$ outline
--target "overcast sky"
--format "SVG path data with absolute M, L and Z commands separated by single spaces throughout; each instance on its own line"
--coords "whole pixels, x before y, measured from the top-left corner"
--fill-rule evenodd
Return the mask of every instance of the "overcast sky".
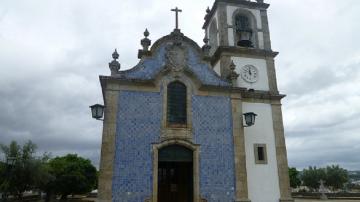
M 122 69 L 132 68 L 137 62 L 137 53 L 144 30 L 148 27 L 153 43 L 162 36 L 169 34 L 174 27 L 174 17 L 170 9 L 177 6 L 184 10 L 180 15 L 180 27 L 185 35 L 193 39 L 201 46 L 204 32 L 201 28 L 206 7 L 212 5 L 215 0 L 174 0 L 170 1 L 160 0 L 109 0 L 103 1 L 90 0 L 0 0 L 0 142 L 7 144 L 13 139 L 22 143 L 27 140 L 31 140 L 37 144 L 40 152 L 46 151 L 51 152 L 54 156 L 69 153 L 76 153 L 92 160 L 98 166 L 100 151 L 102 122 L 91 119 L 89 105 L 102 102 L 102 98 L 98 75 L 109 75 L 108 63 L 114 48 L 118 49 Z M 360 170 L 360 22 L 360 0 L 264 0 L 270 4 L 269 17 L 273 50 L 281 52 L 276 61 L 279 90 L 288 96 L 283 100 L 283 109 L 289 164 L 301 169 L 310 165 L 324 166 L 330 164 L 338 164 L 350 170 Z

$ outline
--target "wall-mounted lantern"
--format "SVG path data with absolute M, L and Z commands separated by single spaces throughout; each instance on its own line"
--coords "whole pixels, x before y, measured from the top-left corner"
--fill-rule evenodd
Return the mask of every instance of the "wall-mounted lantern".
M 244 115 L 245 119 L 246 126 L 243 127 L 249 127 L 255 124 L 255 119 L 257 115 L 258 114 L 252 113 L 254 112 L 250 112 L 242 114 Z
M 96 104 L 91 106 L 90 105 L 92 116 L 92 118 L 99 120 L 103 120 L 102 117 L 103 119 L 104 110 L 105 106 L 104 105 Z

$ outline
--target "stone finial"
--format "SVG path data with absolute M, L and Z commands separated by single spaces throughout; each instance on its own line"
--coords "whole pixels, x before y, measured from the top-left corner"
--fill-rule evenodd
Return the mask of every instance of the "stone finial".
M 144 36 L 147 37 L 150 35 L 150 34 L 147 28 L 146 29 L 144 32 Z
M 202 48 L 203 52 L 205 56 L 209 56 L 211 47 L 208 43 L 209 43 L 209 40 L 206 35 L 205 38 L 203 40 L 204 44 L 205 43 Z
M 229 67 L 230 71 L 227 77 L 228 80 L 230 80 L 234 88 L 235 86 L 236 88 L 236 83 L 238 76 L 239 78 L 239 74 L 237 74 L 235 70 L 236 66 L 233 61 L 232 59 L 230 66 Z
M 208 15 L 211 11 L 209 7 L 208 8 L 207 6 L 206 12 Z
M 205 14 L 204 20 L 208 20 L 207 19 L 209 16 L 211 11 L 209 7 L 207 7 L 206 12 L 206 16 Z
M 141 40 L 141 44 L 143 48 L 143 51 L 148 51 L 149 49 L 150 44 L 151 46 L 151 41 L 152 40 L 148 39 L 148 37 L 150 34 L 147 28 L 144 32 L 144 34 L 145 38 Z
M 119 55 L 116 48 L 113 54 L 112 53 L 113 60 L 110 64 L 109 62 L 109 67 L 111 71 L 111 75 L 115 75 L 118 74 L 121 66 L 119 62 L 117 60 L 119 57 Z

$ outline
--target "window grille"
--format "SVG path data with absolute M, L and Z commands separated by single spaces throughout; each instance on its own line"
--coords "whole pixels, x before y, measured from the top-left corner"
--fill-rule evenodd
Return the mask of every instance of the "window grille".
M 186 126 L 187 120 L 187 106 L 186 102 L 187 98 L 186 93 L 186 87 L 183 83 L 176 81 L 169 84 L 167 90 L 167 120 L 168 124 L 175 126 Z

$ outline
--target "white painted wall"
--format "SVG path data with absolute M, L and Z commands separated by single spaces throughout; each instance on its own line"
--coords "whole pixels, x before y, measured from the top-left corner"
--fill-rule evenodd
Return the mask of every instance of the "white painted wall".
M 244 103 L 242 108 L 244 113 L 249 112 L 253 112 L 257 114 L 255 125 L 244 129 L 245 143 L 246 159 L 247 177 L 248 183 L 249 199 L 253 202 L 278 202 L 280 197 L 277 163 L 276 159 L 275 140 L 273 126 L 271 104 L 251 103 Z M 255 164 L 254 144 L 266 144 L 267 152 L 267 156 L 268 164 Z
M 259 59 L 240 57 L 231 57 L 231 58 L 236 66 L 235 72 L 236 71 L 239 75 L 243 66 L 247 65 L 251 65 L 255 66 L 258 70 L 259 71 L 258 76 L 258 81 L 254 83 L 248 83 L 244 81 L 240 75 L 237 80 L 237 85 L 238 87 L 251 88 L 257 90 L 262 90 L 267 91 L 269 90 L 268 77 L 266 61 L 265 59 Z
M 220 76 L 221 76 L 220 62 L 220 60 L 219 60 L 214 67 L 215 68 L 213 68 L 216 73 Z
M 261 20 L 260 10 L 253 9 L 241 8 L 242 9 L 250 11 L 255 17 L 256 19 L 257 27 L 258 29 L 262 29 L 262 25 Z M 233 25 L 232 19 L 234 11 L 238 9 L 239 9 L 239 7 L 233 6 L 227 6 L 227 22 L 229 25 Z

